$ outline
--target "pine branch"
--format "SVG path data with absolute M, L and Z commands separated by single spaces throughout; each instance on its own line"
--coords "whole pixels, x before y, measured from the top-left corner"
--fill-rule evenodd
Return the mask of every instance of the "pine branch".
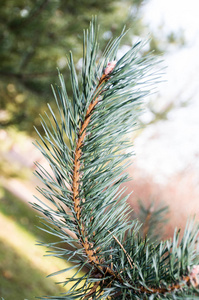
M 128 197 L 123 196 L 124 191 L 121 186 L 129 177 L 124 171 L 129 163 L 128 159 L 132 155 L 131 146 L 128 135 L 136 125 L 136 120 L 140 110 L 140 103 L 149 92 L 152 83 L 157 81 L 159 75 L 152 71 L 157 61 L 153 56 L 141 57 L 139 52 L 144 43 L 137 43 L 120 59 L 116 62 L 116 55 L 121 40 L 124 34 L 109 43 L 103 54 L 99 60 L 97 25 L 93 20 L 88 31 L 84 32 L 82 78 L 79 84 L 71 52 L 68 59 L 73 95 L 72 100 L 68 97 L 63 77 L 59 73 L 60 87 L 52 88 L 57 106 L 57 113 L 53 112 L 52 108 L 48 105 L 51 116 L 42 117 L 42 125 L 45 133 L 44 137 L 38 132 L 40 139 L 36 145 L 47 160 L 51 168 L 51 173 L 38 164 L 36 174 L 46 187 L 38 189 L 49 203 L 34 204 L 35 208 L 44 214 L 44 219 L 48 222 L 44 230 L 59 237 L 60 242 L 48 245 L 52 249 L 51 254 L 73 263 L 77 270 L 73 277 L 65 280 L 64 285 L 74 282 L 73 286 L 65 295 L 44 297 L 42 299 L 174 299 L 180 299 L 199 295 L 198 284 L 198 255 L 196 247 L 198 240 L 198 227 L 192 222 L 187 226 L 182 241 L 179 241 L 179 232 L 175 232 L 173 240 L 157 243 L 139 237 L 140 225 L 137 220 L 130 220 L 131 210 L 126 201 Z M 63 248 L 62 242 L 69 244 L 69 249 Z M 86 268 L 86 272 L 82 276 L 81 271 Z M 68 272 L 66 268 L 58 273 Z
M 76 219 L 77 219 L 79 235 L 81 240 L 81 243 L 84 248 L 90 262 L 98 266 L 101 271 L 103 269 L 100 265 L 100 261 L 95 250 L 93 250 L 93 245 L 88 239 L 86 235 L 86 231 L 85 226 L 81 221 L 81 206 L 79 194 L 80 180 L 81 180 L 80 175 L 80 162 L 81 154 L 82 150 L 81 149 L 85 139 L 86 135 L 86 130 L 90 121 L 92 113 L 96 105 L 98 104 L 100 95 L 101 87 L 108 79 L 108 75 L 112 70 L 111 66 L 109 66 L 105 69 L 104 73 L 100 79 L 92 100 L 87 110 L 84 122 L 83 122 L 79 131 L 79 136 L 77 142 L 75 151 L 74 164 L 74 169 L 72 189 L 73 191 L 74 210 L 76 214 Z M 116 277 L 121 281 L 121 278 L 115 274 L 113 270 L 107 267 L 105 272 Z

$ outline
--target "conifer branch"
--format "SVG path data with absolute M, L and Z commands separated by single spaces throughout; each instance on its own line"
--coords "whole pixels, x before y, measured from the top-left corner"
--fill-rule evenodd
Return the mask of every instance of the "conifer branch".
M 106 74 L 104 73 L 100 79 L 92 100 L 87 110 L 84 122 L 82 124 L 80 130 L 78 134 L 78 138 L 75 151 L 74 164 L 73 185 L 72 183 L 73 188 L 73 192 L 74 210 L 75 212 L 78 225 L 79 236 L 80 236 L 82 246 L 83 246 L 90 262 L 95 264 L 100 265 L 100 261 L 95 251 L 91 248 L 93 248 L 91 241 L 90 243 L 87 236 L 86 237 L 86 232 L 85 225 L 82 223 L 81 218 L 81 202 L 79 194 L 79 189 L 81 177 L 80 174 L 80 169 L 81 161 L 80 163 L 82 149 L 81 151 L 82 144 L 83 145 L 86 134 L 86 130 L 88 125 L 91 118 L 92 113 L 99 100 L 100 93 L 99 91 L 102 84 L 108 80 L 108 73 Z
M 46 188 L 39 188 L 40 193 L 50 202 L 51 206 L 45 203 L 32 205 L 45 215 L 44 219 L 48 222 L 44 230 L 58 237 L 60 241 L 48 245 L 53 255 L 73 263 L 77 270 L 73 277 L 65 280 L 64 284 L 74 282 L 73 286 L 65 295 L 45 297 L 40 299 L 72 300 L 79 299 L 147 300 L 157 299 L 182 299 L 186 296 L 195 297 L 199 296 L 199 258 L 197 249 L 199 230 L 199 226 L 192 222 L 188 223 L 181 241 L 179 239 L 179 232 L 175 232 L 172 241 L 156 242 L 140 238 L 139 233 L 140 225 L 137 220 L 130 220 L 131 209 L 126 202 L 128 196 L 124 196 L 120 185 L 129 178 L 124 172 L 128 164 L 127 160 L 132 155 L 130 142 L 127 135 L 136 125 L 136 119 L 140 109 L 140 101 L 150 92 L 149 87 L 153 81 L 158 81 L 158 76 L 150 70 L 156 63 L 156 58 L 150 55 L 143 57 L 138 55 L 143 43 L 137 43 L 122 57 L 116 62 L 116 56 L 120 41 L 124 34 L 109 43 L 100 60 L 98 56 L 97 28 L 95 21 L 92 21 L 89 30 L 84 33 L 83 59 L 81 89 L 79 84 L 72 56 L 70 53 L 69 64 L 73 97 L 69 98 L 66 89 L 63 76 L 59 74 L 60 86 L 53 90 L 57 107 L 56 114 L 49 105 L 51 117 L 46 114 L 47 121 L 42 117 L 42 124 L 45 134 L 44 138 L 39 132 L 40 141 L 35 144 L 47 160 L 51 168 L 52 174 L 38 164 L 36 174 L 43 183 Z M 70 247 L 66 250 L 60 243 L 67 243 Z M 153 215 L 150 214 L 147 220 L 148 224 Z M 58 272 L 67 272 L 71 267 Z M 80 273 L 86 267 L 85 275 Z M 77 247 L 77 241 L 81 247 Z

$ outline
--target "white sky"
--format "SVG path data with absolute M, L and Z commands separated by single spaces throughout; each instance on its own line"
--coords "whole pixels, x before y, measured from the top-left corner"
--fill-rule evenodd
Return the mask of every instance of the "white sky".
M 156 100 L 155 106 L 159 111 L 169 103 L 174 102 L 176 107 L 169 115 L 169 120 L 159 122 L 153 125 L 148 126 L 139 137 L 135 140 L 135 150 L 136 154 L 135 161 L 138 166 L 143 169 L 156 180 L 163 183 L 176 173 L 191 168 L 199 174 L 199 0 L 150 0 L 144 8 L 145 15 L 144 19 L 146 24 L 148 24 L 149 31 L 154 32 L 161 38 L 162 33 L 166 34 L 172 31 L 178 32 L 183 29 L 187 45 L 181 49 L 178 47 L 174 48 L 165 55 L 165 63 L 168 67 L 166 71 L 166 77 L 167 81 L 161 84 L 159 95 Z M 179 104 L 188 100 L 190 100 L 187 107 L 178 108 Z M 142 119 L 150 119 L 151 115 L 146 112 Z
M 144 7 L 145 13 L 145 20 L 150 23 L 150 26 L 155 32 L 159 26 L 166 25 L 164 30 L 173 30 L 184 29 L 185 36 L 189 41 L 193 41 L 194 39 L 198 39 L 199 29 L 199 0 L 188 0 L 190 1 L 184 0 L 149 0 L 148 4 Z

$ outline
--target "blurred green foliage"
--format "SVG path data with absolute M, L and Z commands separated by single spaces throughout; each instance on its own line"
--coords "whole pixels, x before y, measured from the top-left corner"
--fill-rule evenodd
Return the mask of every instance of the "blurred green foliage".
M 111 0 L 70 0 L 66 1 L 56 0 L 10 0 L 0 2 L 0 92 L 1 96 L 0 109 L 0 124 L 1 128 L 6 128 L 9 126 L 17 126 L 18 130 L 25 131 L 32 135 L 34 131 L 33 125 L 39 128 L 40 124 L 39 113 L 46 110 L 46 102 L 51 102 L 53 98 L 51 91 L 50 84 L 54 84 L 57 80 L 57 67 L 65 72 L 67 83 L 67 60 L 66 55 L 72 48 L 76 63 L 78 62 L 82 55 L 82 37 L 81 33 L 83 28 L 87 28 L 92 16 L 97 14 L 101 28 L 101 32 L 104 33 L 101 46 L 102 50 L 108 39 L 116 35 L 120 32 L 125 24 L 133 29 L 132 32 L 137 35 L 141 32 L 142 28 L 139 10 L 143 2 L 147 2 L 142 0 L 125 0 L 121 1 Z M 70 88 L 68 83 L 67 89 L 70 95 Z
M 37 239 L 37 241 L 49 241 L 53 242 L 58 240 L 57 238 L 52 235 L 50 235 L 43 231 L 37 228 L 41 226 L 41 221 L 38 214 L 25 203 L 24 202 L 19 200 L 16 196 L 12 195 L 10 192 L 3 188 L 1 189 L 0 204 L 0 211 L 5 215 L 9 217 L 19 225 L 25 230 L 30 233 L 34 235 Z

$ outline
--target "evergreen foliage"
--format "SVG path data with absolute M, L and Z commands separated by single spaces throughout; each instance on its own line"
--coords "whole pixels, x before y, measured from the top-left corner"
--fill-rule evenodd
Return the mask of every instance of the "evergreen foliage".
M 34 123 L 39 129 L 40 123 L 38 112 L 44 112 L 46 100 L 51 101 L 52 108 L 54 104 L 51 95 L 51 90 L 49 87 L 49 82 L 55 83 L 57 76 L 56 68 L 58 66 L 60 70 L 65 69 L 67 62 L 65 55 L 70 49 L 74 49 L 74 55 L 76 63 L 81 58 L 81 39 L 79 35 L 80 30 L 87 27 L 90 21 L 91 15 L 99 14 L 101 26 L 105 32 L 109 31 L 108 35 L 117 34 L 124 23 L 134 28 L 134 34 L 139 35 L 142 30 L 143 26 L 140 20 L 140 7 L 145 0 L 123 0 L 121 3 L 116 0 L 88 0 L 84 1 L 70 0 L 65 1 L 57 0 L 11 0 L 7 1 L 0 1 L 0 92 L 1 96 L 0 103 L 0 108 L 3 112 L 0 116 L 0 126 L 6 129 L 14 125 L 20 131 L 24 131 L 28 133 L 32 136 L 35 132 L 32 125 Z M 101 46 L 102 50 L 107 40 L 105 36 L 101 41 Z M 66 81 L 67 90 L 70 96 L 71 94 L 70 86 Z
M 53 88 L 59 117 L 56 117 L 49 104 L 50 115 L 42 119 L 42 124 L 45 134 L 44 138 L 39 132 L 40 140 L 36 144 L 50 165 L 52 174 L 39 164 L 37 174 L 45 186 L 38 189 L 50 204 L 34 204 L 35 208 L 43 213 L 48 222 L 43 229 L 55 236 L 59 237 L 60 241 L 48 244 L 49 254 L 73 263 L 76 270 L 73 277 L 67 279 L 63 284 L 74 281 L 74 286 L 67 293 L 57 296 L 44 296 L 40 299 L 174 299 L 198 299 L 199 294 L 198 285 L 198 255 L 197 251 L 198 227 L 193 221 L 189 222 L 180 242 L 179 231 L 175 232 L 172 240 L 153 243 L 150 239 L 140 237 L 139 233 L 140 225 L 138 221 L 130 218 L 131 211 L 120 187 L 129 177 L 124 171 L 129 163 L 128 159 L 132 155 L 131 144 L 127 136 L 136 126 L 136 119 L 140 111 L 140 104 L 145 96 L 149 94 L 152 83 L 158 80 L 158 74 L 152 71 L 157 61 L 152 55 L 141 57 L 140 52 L 143 46 L 143 42 L 138 42 L 121 58 L 116 62 L 117 51 L 124 32 L 108 44 L 102 56 L 98 56 L 98 29 L 95 21 L 92 21 L 89 30 L 84 32 L 82 73 L 80 83 L 75 68 L 71 52 L 68 59 L 73 97 L 69 98 L 66 89 L 63 76 L 59 74 L 60 85 Z M 67 269 L 59 271 L 67 273 Z M 67 242 L 68 248 L 63 247 Z

